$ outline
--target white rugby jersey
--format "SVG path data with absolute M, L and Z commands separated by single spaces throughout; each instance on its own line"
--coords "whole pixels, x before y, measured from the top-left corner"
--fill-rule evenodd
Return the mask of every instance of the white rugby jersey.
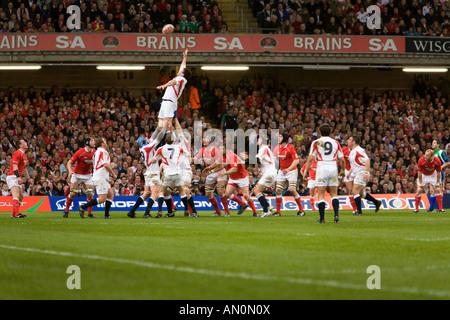
M 145 165 L 147 169 L 146 175 L 147 174 L 157 174 L 160 172 L 158 162 L 152 163 L 150 163 L 156 153 L 156 146 L 157 146 L 159 142 L 156 138 L 155 140 L 151 140 L 148 144 L 140 148 L 140 152 Z
M 256 156 L 260 161 L 263 173 L 271 170 L 276 171 L 277 171 L 275 164 L 275 158 L 271 150 L 267 145 L 264 145 L 259 148 L 258 154 Z
M 179 145 L 172 144 L 170 145 L 167 144 L 159 148 L 153 158 L 157 160 L 161 159 L 165 175 L 171 175 L 180 174 L 181 172 L 180 160 L 181 154 L 186 153 L 186 151 Z
M 186 85 L 187 81 L 184 77 L 178 76 L 177 76 L 173 79 L 177 82 L 174 86 L 168 87 L 166 89 L 162 98 L 164 100 L 169 100 L 175 103 L 176 103 L 179 97 L 181 96 L 184 89 Z
M 100 147 L 96 151 L 93 158 L 94 163 L 93 168 L 93 179 L 96 180 L 100 178 L 103 179 L 109 180 L 109 172 L 105 169 L 104 165 L 106 164 L 110 164 L 110 157 L 108 152 L 104 149 Z
M 352 174 L 353 175 L 354 175 L 362 171 L 365 171 L 365 167 L 366 161 L 370 161 L 364 149 L 359 146 L 355 147 L 357 148 L 352 149 L 350 153 L 348 158 L 351 166 Z
M 179 137 L 179 142 L 178 142 L 174 145 L 178 145 L 182 147 L 185 152 L 181 154 L 180 161 L 180 165 L 182 170 L 191 170 L 190 163 L 191 157 L 190 150 L 190 146 L 191 148 L 189 141 L 185 139 L 184 135 L 180 134 L 177 134 L 178 139 Z
M 316 158 L 318 168 L 322 165 L 337 165 L 336 160 L 343 157 L 343 153 L 340 144 L 334 139 L 330 137 L 322 137 L 312 142 L 310 154 Z

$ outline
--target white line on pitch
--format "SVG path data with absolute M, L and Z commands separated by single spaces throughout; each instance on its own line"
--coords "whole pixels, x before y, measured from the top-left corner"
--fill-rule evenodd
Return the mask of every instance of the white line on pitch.
M 298 284 L 309 285 L 314 285 L 339 288 L 344 289 L 367 290 L 367 286 L 340 282 L 332 280 L 322 280 L 303 278 L 281 277 L 276 277 L 260 274 L 237 273 L 231 272 L 226 272 L 214 270 L 199 269 L 192 267 L 184 267 L 169 265 L 165 265 L 149 262 L 107 257 L 88 254 L 81 254 L 49 250 L 44 250 L 32 248 L 28 248 L 5 245 L 0 245 L 0 248 L 59 256 L 73 257 L 85 259 L 105 261 L 119 263 L 127 264 L 155 269 L 172 270 L 172 271 L 206 275 L 233 278 L 238 278 L 246 280 L 274 281 L 278 282 L 281 281 Z M 450 292 L 446 291 L 432 290 L 424 290 L 417 288 L 407 288 L 403 287 L 399 288 L 387 288 L 383 286 L 382 290 L 408 294 L 420 294 L 441 297 L 450 297 Z

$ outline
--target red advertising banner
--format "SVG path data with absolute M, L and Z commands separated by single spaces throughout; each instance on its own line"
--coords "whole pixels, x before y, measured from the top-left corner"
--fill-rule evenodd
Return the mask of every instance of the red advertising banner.
M 49 198 L 48 196 L 25 196 L 23 200 L 21 205 L 20 212 L 50 212 L 51 210 Z M 12 213 L 13 198 L 10 196 L 0 196 L 0 212 L 7 212 Z
M 32 34 L 18 33 L 0 35 L 0 51 L 145 51 L 181 51 L 187 48 L 191 51 L 212 52 L 283 52 L 338 53 L 405 53 L 405 37 L 374 36 L 323 36 L 267 35 L 219 35 L 177 34 L 168 35 L 156 34 L 88 33 L 76 33 Z

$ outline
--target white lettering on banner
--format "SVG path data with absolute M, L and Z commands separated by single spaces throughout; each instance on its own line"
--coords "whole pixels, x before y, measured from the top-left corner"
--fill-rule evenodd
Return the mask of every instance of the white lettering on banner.
M 394 51 L 394 52 L 398 51 L 398 50 L 393 39 L 388 38 L 388 39 L 375 38 L 371 38 L 369 41 L 369 50 L 374 51 Z
M 446 53 L 450 52 L 450 41 L 445 41 L 443 42 L 439 40 L 437 41 L 430 41 L 414 40 L 413 42 L 415 47 L 417 51 L 422 52 L 437 52 L 435 53 L 446 52 Z
M 219 50 L 233 50 L 235 49 L 244 50 L 244 48 L 239 38 L 238 37 L 234 37 L 229 41 L 228 42 L 226 37 L 216 37 L 214 40 L 215 46 L 214 44 L 214 49 Z
M 347 37 L 344 38 L 340 37 L 294 37 L 294 47 L 297 48 L 314 51 L 333 51 L 337 50 L 348 49 L 352 47 L 351 38 Z
M 38 43 L 38 36 L 36 35 L 12 35 L 9 37 L 7 36 L 3 36 L 1 41 L 0 44 L 0 49 L 18 49 L 22 48 L 35 47 Z
M 0 207 L 11 207 L 14 205 L 10 202 L 0 202 Z M 23 200 L 20 204 L 21 207 L 22 205 L 22 207 L 26 205 L 27 203 L 28 202 L 23 202 Z
M 75 36 L 71 41 L 69 36 L 61 35 L 56 37 L 56 47 L 61 49 L 65 49 L 70 47 L 70 49 L 79 48 L 85 49 L 86 47 L 83 41 L 83 40 L 82 36 Z
M 137 47 L 144 48 L 159 50 L 176 50 L 195 47 L 196 45 L 195 37 L 170 36 L 168 37 L 164 36 L 160 37 L 152 36 L 139 36 L 135 38 L 137 43 L 136 42 Z
M 399 197 L 384 195 L 377 195 L 376 198 L 382 202 L 381 210 L 415 210 L 415 202 L 414 193 L 405 197 Z M 112 203 L 111 208 L 115 211 L 125 211 L 131 209 L 134 205 L 137 197 L 118 196 Z M 211 203 L 205 196 L 194 196 L 194 203 L 198 211 L 208 211 L 213 210 Z M 49 197 L 52 206 L 52 210 L 57 211 L 63 211 L 65 208 L 65 198 L 57 197 Z M 297 210 L 297 205 L 293 197 L 282 197 L 281 210 Z M 340 210 L 352 210 L 348 196 L 338 196 Z M 301 196 L 302 207 L 306 210 L 312 210 L 312 208 L 309 196 Z M 71 211 L 78 210 L 78 206 L 82 205 L 86 203 L 86 197 L 74 201 L 70 209 Z M 362 199 L 361 205 L 363 209 L 371 210 L 375 209 L 375 205 L 366 199 Z M 173 196 L 174 204 L 179 208 L 184 208 L 184 205 L 178 196 Z M 229 199 L 228 204 L 230 209 L 235 210 L 239 209 L 239 205 L 235 202 Z M 276 208 L 276 197 L 270 196 L 266 198 L 272 207 Z M 6 201 L 0 201 L 0 207 L 12 207 L 12 202 Z M 325 199 L 326 210 L 332 210 L 331 200 L 328 198 Z M 93 207 L 94 212 L 104 210 L 105 203 Z M 254 201 L 255 206 L 258 211 L 262 209 L 256 197 L 251 197 Z M 146 210 L 147 202 L 145 201 L 138 209 L 138 211 Z M 421 200 L 419 208 L 424 209 L 428 203 Z M 157 205 L 153 205 L 152 211 L 157 211 Z M 162 208 L 166 208 L 165 201 Z M 219 206 L 223 209 L 222 205 L 219 201 Z

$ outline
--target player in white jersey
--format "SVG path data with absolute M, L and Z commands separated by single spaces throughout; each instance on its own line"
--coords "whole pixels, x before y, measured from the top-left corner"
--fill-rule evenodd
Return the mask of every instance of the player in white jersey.
M 160 159 L 162 162 L 162 179 L 161 179 L 168 212 L 166 217 L 173 217 L 174 215 L 172 208 L 172 201 L 169 187 L 174 186 L 179 192 L 185 208 L 188 208 L 188 203 L 183 186 L 184 184 L 181 174 L 182 174 L 180 162 L 181 155 L 188 152 L 180 145 L 174 144 L 174 133 L 170 132 L 165 135 L 166 144 L 158 149 L 151 162 L 152 163 L 158 162 Z
M 315 185 L 317 189 L 318 197 L 317 206 L 319 210 L 320 218 L 317 222 L 320 223 L 324 223 L 325 203 L 325 191 L 329 192 L 332 198 L 332 204 L 334 211 L 334 222 L 339 223 L 339 201 L 337 197 L 337 190 L 339 185 L 338 162 L 339 160 L 341 171 L 345 171 L 345 165 L 344 158 L 340 144 L 334 139 L 329 136 L 331 132 L 331 127 L 327 124 L 322 124 L 319 129 L 321 136 L 320 138 L 312 142 L 309 156 L 303 174 L 304 180 L 308 176 L 308 172 L 312 162 L 316 159 L 317 165 Z
M 259 148 L 258 152 L 256 156 L 259 160 L 261 165 L 262 175 L 253 189 L 253 193 L 255 194 L 263 209 L 261 217 L 265 217 L 271 215 L 272 213 L 270 209 L 271 207 L 263 194 L 264 190 L 276 183 L 278 172 L 276 168 L 276 160 L 271 149 L 267 144 L 267 138 L 259 134 L 257 138 L 257 143 Z
M 135 212 L 144 201 L 148 199 L 146 210 L 142 218 L 150 218 L 152 217 L 150 213 L 152 207 L 158 196 L 161 191 L 160 169 L 158 163 L 150 163 L 157 150 L 156 148 L 163 138 L 165 133 L 165 129 L 162 130 L 162 132 L 157 128 L 149 140 L 143 136 L 138 138 L 137 143 L 140 147 L 140 151 L 146 170 L 144 176 L 145 183 L 144 192 L 138 199 L 132 209 L 127 214 L 128 217 L 135 218 Z
M 348 158 L 351 167 L 347 174 L 347 179 L 353 182 L 352 194 L 355 201 L 356 206 L 357 210 L 353 213 L 356 215 L 362 215 L 361 202 L 361 198 L 365 196 L 365 188 L 369 179 L 370 175 L 370 160 L 363 148 L 359 146 L 360 138 L 356 136 L 351 136 L 347 141 L 349 149 L 351 150 Z
M 183 131 L 179 122 L 177 118 L 175 118 L 175 132 L 177 139 L 175 143 L 179 145 L 183 148 L 185 152 L 181 154 L 180 159 L 181 176 L 182 176 L 184 190 L 186 199 L 189 206 L 185 207 L 185 211 L 184 215 L 192 217 L 199 217 L 195 207 L 194 201 L 190 192 L 190 187 L 192 180 L 193 173 L 190 165 L 191 159 L 191 144 L 189 140 L 184 136 Z M 181 199 L 184 204 L 183 196 Z M 191 210 L 193 212 L 188 212 Z
M 186 63 L 188 50 L 186 49 L 183 54 L 183 59 L 176 77 L 164 84 L 157 87 L 157 89 L 165 90 L 162 101 L 158 117 L 159 118 L 158 127 L 161 131 L 164 126 L 168 131 L 172 131 L 172 120 L 176 114 L 178 104 L 178 100 L 181 96 L 188 80 L 190 79 L 191 73 L 186 67 Z
M 105 205 L 105 218 L 110 219 L 109 211 L 114 197 L 114 191 L 111 187 L 109 180 L 110 173 L 114 181 L 117 177 L 110 163 L 110 157 L 107 149 L 109 148 L 106 139 L 102 137 L 95 139 L 95 143 L 96 151 L 93 158 L 93 171 L 92 181 L 96 189 L 98 197 L 79 207 L 79 213 L 82 218 L 84 217 L 84 213 L 87 208 L 106 202 Z

